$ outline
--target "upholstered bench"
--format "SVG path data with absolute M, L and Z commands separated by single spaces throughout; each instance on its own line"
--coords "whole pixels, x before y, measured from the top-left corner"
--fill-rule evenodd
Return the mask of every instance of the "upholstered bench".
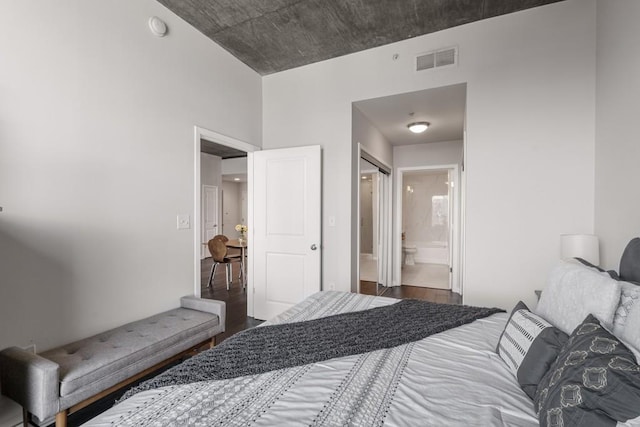
M 17 347 L 8 348 L 0 352 L 0 378 L 3 394 L 22 405 L 26 424 L 30 413 L 43 421 L 55 415 L 56 426 L 61 427 L 66 425 L 67 414 L 74 412 L 94 402 L 104 396 L 206 345 L 215 346 L 215 336 L 225 331 L 226 305 L 221 301 L 201 299 L 192 296 L 181 298 L 181 307 L 113 329 L 109 331 L 35 355 Z

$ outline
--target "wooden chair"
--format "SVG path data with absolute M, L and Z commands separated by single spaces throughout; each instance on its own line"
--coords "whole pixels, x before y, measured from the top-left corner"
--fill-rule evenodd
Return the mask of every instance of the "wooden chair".
M 228 247 L 227 249 L 228 251 L 226 257 L 229 258 L 241 258 L 241 254 L 239 250 L 234 250 L 230 253 Z M 217 239 L 222 240 L 225 244 L 230 240 L 226 235 L 220 234 L 219 235 L 215 235 L 212 239 Z M 242 277 L 243 272 L 241 268 L 239 271 L 238 279 L 240 280 Z
M 234 262 L 240 262 L 240 256 L 227 256 L 227 252 L 228 248 L 223 240 L 215 237 L 208 241 L 208 248 L 213 258 L 213 262 L 207 287 L 212 287 L 212 281 L 218 265 L 221 264 L 225 264 L 226 272 L 226 280 L 227 290 L 229 290 L 232 282 L 232 277 L 231 264 Z

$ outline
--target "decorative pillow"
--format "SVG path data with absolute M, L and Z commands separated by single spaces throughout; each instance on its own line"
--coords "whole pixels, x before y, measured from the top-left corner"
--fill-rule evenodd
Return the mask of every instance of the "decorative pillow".
M 633 354 L 614 336 L 608 332 L 594 316 L 588 315 L 582 324 L 578 326 L 560 352 L 558 357 L 540 383 L 534 399 L 534 406 L 539 416 L 540 426 L 615 426 L 617 421 L 623 422 L 640 416 L 640 368 Z
M 619 274 L 621 279 L 625 281 L 636 282 L 640 282 L 640 238 L 636 237 L 629 242 L 626 247 L 621 258 Z
M 615 333 L 628 345 L 632 347 L 631 349 L 636 355 L 640 354 L 640 301 L 637 301 L 630 310 L 626 319 L 626 322 L 620 334 Z
M 540 317 L 532 313 L 521 300 L 513 310 L 499 341 L 497 352 L 515 375 L 521 387 L 529 397 L 533 399 L 537 388 L 540 381 L 556 358 L 563 345 L 568 339 L 567 335 L 550 324 Z
M 547 285 L 543 291 L 535 311 L 539 315 L 564 332 L 570 334 L 583 320 L 590 313 L 603 322 L 606 328 L 612 329 L 614 315 L 619 303 L 621 291 L 620 284 L 606 275 L 593 270 L 582 265 L 562 261 L 552 270 Z

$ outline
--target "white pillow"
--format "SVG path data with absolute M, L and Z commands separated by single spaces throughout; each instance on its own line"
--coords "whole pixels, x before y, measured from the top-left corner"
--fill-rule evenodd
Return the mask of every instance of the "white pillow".
M 585 266 L 567 262 L 561 261 L 551 272 L 547 285 L 543 291 L 535 311 L 539 315 L 567 334 L 571 334 L 576 327 L 582 323 L 588 314 L 593 314 L 607 329 L 611 330 L 615 313 L 620 300 L 621 288 L 618 282 Z

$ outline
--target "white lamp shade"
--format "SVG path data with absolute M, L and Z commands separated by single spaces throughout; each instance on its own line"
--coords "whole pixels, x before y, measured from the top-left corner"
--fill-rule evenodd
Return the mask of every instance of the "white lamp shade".
M 600 263 L 599 254 L 599 244 L 598 237 L 594 235 L 580 234 L 565 234 L 561 236 L 561 259 L 581 258 L 596 266 Z

